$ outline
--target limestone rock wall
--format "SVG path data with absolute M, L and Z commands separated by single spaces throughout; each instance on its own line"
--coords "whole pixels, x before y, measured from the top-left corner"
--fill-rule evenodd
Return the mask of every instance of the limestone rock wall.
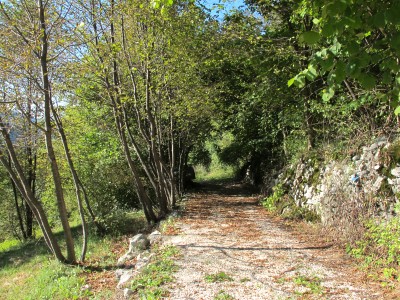
M 367 213 L 389 217 L 394 214 L 394 206 L 398 201 L 397 195 L 400 191 L 400 167 L 391 157 L 392 143 L 385 137 L 380 137 L 373 143 L 362 148 L 358 153 L 347 159 L 339 161 L 334 160 L 302 159 L 296 164 L 292 165 L 273 182 L 273 184 L 281 183 L 288 192 L 289 197 L 294 200 L 297 206 L 306 207 L 314 211 L 321 217 L 321 221 L 325 224 L 333 224 L 336 219 L 345 213 L 354 214 Z M 267 184 L 271 185 L 271 181 Z

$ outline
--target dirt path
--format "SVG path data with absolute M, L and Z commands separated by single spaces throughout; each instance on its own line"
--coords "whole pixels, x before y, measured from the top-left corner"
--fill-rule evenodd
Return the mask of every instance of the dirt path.
M 315 237 L 290 230 L 279 220 L 270 216 L 258 203 L 257 198 L 244 193 L 240 186 L 232 185 L 228 186 L 209 186 L 201 192 L 192 195 L 181 218 L 176 223 L 177 234 L 169 236 L 169 242 L 181 248 L 182 256 L 178 261 L 179 270 L 176 274 L 176 280 L 170 288 L 170 299 L 200 300 L 204 299 L 390 299 L 376 285 L 367 282 L 365 278 L 340 251 L 336 249 L 329 243 Z

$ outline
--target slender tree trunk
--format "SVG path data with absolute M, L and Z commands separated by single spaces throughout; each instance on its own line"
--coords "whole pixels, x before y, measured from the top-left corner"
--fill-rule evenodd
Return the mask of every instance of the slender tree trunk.
M 21 213 L 21 209 L 19 205 L 18 198 L 18 192 L 15 184 L 12 178 L 10 176 L 10 180 L 13 192 L 14 197 L 14 201 L 17 215 L 19 227 L 22 234 L 23 239 L 26 240 L 28 237 L 25 228 L 22 215 Z M 10 163 L 10 168 L 11 166 L 11 162 L 9 159 Z
M 38 0 L 39 12 L 42 33 L 41 34 L 41 53 L 40 60 L 41 66 L 44 101 L 45 138 L 46 144 L 47 154 L 51 168 L 60 219 L 64 232 L 67 250 L 67 261 L 73 264 L 76 260 L 73 237 L 68 220 L 61 179 L 55 153 L 53 148 L 52 135 L 51 112 L 51 95 L 50 86 L 47 57 L 48 51 L 48 40 L 45 16 L 45 7 L 42 0 Z
M 153 115 L 151 111 L 150 104 L 151 99 L 150 90 L 151 79 L 150 70 L 146 67 L 146 107 L 147 117 L 149 121 L 150 125 L 150 147 L 153 159 L 154 164 L 156 169 L 158 184 L 158 188 L 160 211 L 160 217 L 163 218 L 168 212 L 168 203 L 166 195 L 166 188 L 164 184 L 164 179 L 161 161 L 158 151 L 157 146 L 157 135 L 156 137 L 157 131 L 156 124 Z
M 45 213 L 41 204 L 41 203 L 36 200 L 17 157 L 15 150 L 8 132 L 5 125 L 2 121 L 0 116 L 0 127 L 1 133 L 5 141 L 5 144 L 7 148 L 11 163 L 7 160 L 4 153 L 0 150 L 0 161 L 4 167 L 5 167 L 20 193 L 30 207 L 43 232 L 44 238 L 50 250 L 57 259 L 62 262 L 67 262 L 61 251 L 57 241 L 52 231 Z
M 174 208 L 176 207 L 177 197 L 177 182 L 175 172 L 176 157 L 174 133 L 174 125 L 173 118 L 171 115 L 170 120 L 170 136 L 171 134 L 170 141 L 170 149 L 171 147 L 170 154 L 170 166 L 171 186 L 171 193 L 172 197 L 171 202 L 171 207 Z
M 59 117 L 52 104 L 51 105 L 52 112 L 56 123 L 57 127 L 60 134 L 65 154 L 71 174 L 73 179 L 79 212 L 81 220 L 82 228 L 82 247 L 80 261 L 84 262 L 87 250 L 88 234 L 88 228 L 84 213 L 84 209 L 82 203 L 81 193 L 80 186 L 80 181 L 72 160 L 67 140 L 62 123 Z
M 29 167 L 28 174 L 28 182 L 31 188 L 34 195 L 35 195 L 36 179 L 36 155 L 32 155 L 32 148 L 29 146 L 27 150 L 28 154 L 28 169 Z M 25 214 L 26 228 L 26 232 L 27 238 L 31 238 L 33 235 L 33 213 L 29 205 L 25 205 Z M 30 132 L 32 133 L 31 129 Z
M 120 139 L 126 158 L 134 179 L 139 200 L 141 201 L 146 216 L 147 222 L 156 222 L 157 218 L 153 210 L 151 202 L 146 192 L 141 179 L 139 175 L 139 172 L 135 165 L 131 156 L 130 151 L 128 144 L 124 127 L 123 112 L 122 105 L 119 98 L 120 90 L 120 82 L 118 74 L 118 65 L 115 56 L 112 61 L 113 69 L 113 77 L 114 91 L 108 89 L 109 94 L 112 104 L 114 115 L 115 122 Z M 110 25 L 111 41 L 111 45 L 115 45 L 114 16 L 114 5 L 115 1 L 111 0 L 111 21 Z M 115 92 L 115 96 L 113 96 L 113 92 Z

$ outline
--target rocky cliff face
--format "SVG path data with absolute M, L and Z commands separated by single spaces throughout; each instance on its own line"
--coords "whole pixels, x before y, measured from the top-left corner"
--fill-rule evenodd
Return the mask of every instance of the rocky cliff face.
M 316 212 L 320 217 L 323 224 L 328 225 L 333 225 L 346 214 L 348 218 L 354 218 L 361 214 L 372 216 L 380 215 L 388 218 L 394 214 L 394 207 L 398 200 L 397 196 L 400 191 L 400 167 L 397 155 L 400 157 L 400 141 L 390 142 L 387 137 L 380 137 L 373 143 L 362 148 L 359 152 L 344 160 L 323 160 L 316 158 L 301 159 L 297 164 L 292 165 L 274 181 L 274 184 L 281 183 L 290 197 L 298 207 L 305 207 Z

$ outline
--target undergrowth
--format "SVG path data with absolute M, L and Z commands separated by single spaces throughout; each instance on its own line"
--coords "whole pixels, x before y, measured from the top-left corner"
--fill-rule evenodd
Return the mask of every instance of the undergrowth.
M 284 189 L 282 184 L 277 184 L 277 185 L 273 187 L 273 194 L 268 197 L 267 197 L 261 202 L 264 208 L 269 211 L 271 212 L 275 212 L 277 209 L 278 204 L 281 200 L 285 193 Z
M 352 244 L 347 244 L 347 252 L 354 257 L 362 261 L 365 268 L 370 271 L 372 275 L 377 276 L 382 281 L 383 285 L 387 285 L 394 281 L 400 281 L 400 219 L 398 215 L 387 221 L 370 219 L 365 226 L 365 232 L 363 238 Z
M 212 166 L 208 169 L 201 165 L 199 165 L 195 166 L 196 177 L 196 181 L 200 182 L 204 181 L 208 181 L 225 180 L 233 178 L 235 174 L 235 167 L 219 164 L 221 165 Z
M 219 282 L 232 281 L 233 281 L 233 278 L 229 275 L 226 273 L 222 271 L 219 272 L 214 274 L 210 274 L 205 276 L 205 281 L 209 283 Z
M 229 294 L 223 290 L 221 290 L 214 296 L 214 300 L 234 300 L 234 297 Z
M 114 236 L 120 236 L 122 233 L 114 231 L 112 236 L 108 235 L 100 237 L 93 234 L 89 235 L 88 249 L 85 266 L 69 266 L 59 263 L 49 252 L 42 238 L 25 242 L 17 242 L 13 240 L 6 240 L 0 244 L 0 291 L 1 299 L 7 300 L 22 299 L 20 300 L 37 299 L 94 299 L 96 295 L 89 289 L 81 289 L 85 284 L 86 277 L 93 272 L 102 272 L 102 270 L 112 267 L 117 260 L 118 253 L 113 250 L 115 246 L 120 240 Z M 136 233 L 138 228 L 142 228 L 146 224 L 140 214 L 136 213 L 131 215 L 126 220 L 125 227 L 129 227 L 129 229 Z M 76 254 L 79 253 L 81 245 L 81 238 L 78 233 L 75 237 Z M 115 290 L 103 290 L 99 293 L 110 295 L 111 296 L 102 299 L 108 299 L 113 298 Z M 56 234 L 56 238 L 62 239 L 62 232 Z M 80 228 L 73 230 L 78 232 Z M 131 224 L 131 226 L 126 226 L 126 224 Z
M 152 262 L 147 265 L 134 279 L 131 284 L 131 289 L 136 292 L 140 299 L 152 300 L 155 299 L 161 299 L 167 296 L 167 290 L 163 287 L 165 284 L 173 281 L 173 273 L 178 269 L 173 259 L 179 255 L 179 250 L 174 246 L 166 246 L 155 249 L 155 255 L 152 259 Z
M 281 215 L 284 219 L 291 220 L 304 220 L 310 222 L 320 221 L 320 217 L 313 211 L 305 207 L 298 207 L 294 201 L 287 195 L 282 183 L 278 183 L 273 189 L 273 194 L 265 198 L 261 203 L 265 209 L 276 214 Z
M 293 280 L 294 283 L 300 286 L 302 286 L 308 289 L 310 293 L 315 294 L 322 295 L 325 291 L 322 285 L 321 286 L 322 279 L 317 276 L 307 276 L 298 274 Z

